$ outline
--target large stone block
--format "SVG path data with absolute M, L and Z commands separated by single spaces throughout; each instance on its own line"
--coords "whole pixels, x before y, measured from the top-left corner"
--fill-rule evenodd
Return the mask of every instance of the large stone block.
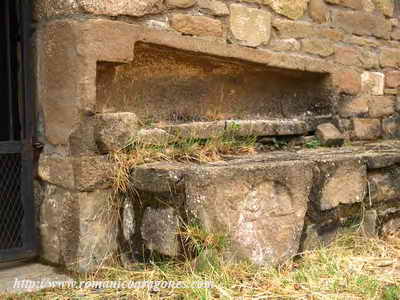
M 400 49 L 382 47 L 381 49 L 380 60 L 380 65 L 383 67 L 391 67 L 395 68 L 400 67 Z
M 96 115 L 97 120 L 94 133 L 96 142 L 101 153 L 105 153 L 110 152 L 117 151 L 127 146 L 132 139 L 136 134 L 139 129 L 138 119 L 134 113 L 126 112 L 122 112 L 118 113 L 105 113 Z
M 366 12 L 358 11 L 346 11 L 338 10 L 333 13 L 333 20 L 335 26 L 342 29 L 347 32 L 351 34 L 364 35 L 372 35 L 380 38 L 384 38 L 388 39 L 390 37 L 391 27 L 392 26 L 389 20 L 386 20 L 383 15 L 378 15 Z
M 211 18 L 203 16 L 194 16 L 182 14 L 173 14 L 170 19 L 170 23 L 171 27 L 180 32 L 185 34 L 189 34 L 199 36 L 209 36 L 222 37 L 223 33 L 222 25 L 221 21 Z
M 189 214 L 203 226 L 206 231 L 218 233 L 226 233 L 231 243 L 229 251 L 233 257 L 247 259 L 257 264 L 274 264 L 282 262 L 294 255 L 298 250 L 308 199 L 308 195 L 312 180 L 312 163 L 301 161 L 285 162 L 253 163 L 224 165 L 206 168 L 196 168 L 185 177 L 187 208 Z
M 213 15 L 218 16 L 222 16 L 229 15 L 230 12 L 227 5 L 224 2 L 216 0 L 198 0 L 198 5 L 202 11 L 208 12 Z
M 400 178 L 400 169 L 399 165 L 395 165 L 395 166 L 388 168 L 374 170 L 368 173 L 368 180 L 370 188 L 370 200 L 376 202 L 386 201 L 398 199 L 400 198 L 400 183 L 398 179 Z
M 385 73 L 385 83 L 386 87 L 391 88 L 398 88 L 400 85 L 400 71 L 389 71 Z
M 301 18 L 304 14 L 307 8 L 309 0 L 298 0 L 294 1 L 290 0 L 243 0 L 241 1 L 248 2 L 254 2 L 259 3 L 270 6 L 275 12 L 291 19 L 297 19 Z
M 83 11 L 93 14 L 100 15 L 106 15 L 110 16 L 125 15 L 138 17 L 143 16 L 149 14 L 153 14 L 162 12 L 165 8 L 162 0 L 149 0 L 145 1 L 137 0 L 120 0 L 116 1 L 96 0 L 78 0 L 78 2 Z
M 369 108 L 369 104 L 368 97 L 364 96 L 359 96 L 361 97 L 356 97 L 346 98 L 338 104 L 338 108 L 340 116 L 343 117 L 364 117 L 368 115 Z
M 382 122 L 382 128 L 384 136 L 388 138 L 400 138 L 400 117 L 398 116 L 391 116 L 393 117 L 385 118 Z
M 105 156 L 89 156 L 71 157 L 52 154 L 42 154 L 40 157 L 38 169 L 38 174 L 41 180 L 67 189 L 83 191 L 92 191 L 96 189 L 104 189 L 109 188 L 112 184 L 112 178 L 111 178 L 114 167 L 111 161 Z
M 354 70 L 349 69 L 345 70 L 341 69 L 336 71 L 332 75 L 333 86 L 340 92 L 347 93 L 347 94 L 356 95 L 360 92 L 361 88 L 361 78 L 360 73 Z
M 41 217 L 40 218 L 41 222 L 39 227 L 41 238 L 41 257 L 46 260 L 52 263 L 65 265 L 68 269 L 81 272 L 88 272 L 97 270 L 98 267 L 106 263 L 110 256 L 114 254 L 118 246 L 116 238 L 118 228 L 117 223 L 117 218 L 112 217 L 113 212 L 108 205 L 112 194 L 111 190 L 98 190 L 88 193 L 82 193 L 70 191 L 53 185 L 45 185 L 44 195 L 40 210 Z
M 392 115 L 395 111 L 395 105 L 394 98 L 390 96 L 373 96 L 369 97 L 369 116 L 373 118 L 377 118 Z
M 166 2 L 167 6 L 171 7 L 186 8 L 193 6 L 196 2 L 196 0 L 166 0 Z
M 361 75 L 361 81 L 362 91 L 365 93 L 373 95 L 383 95 L 384 89 L 384 74 L 379 72 L 363 72 Z
M 353 119 L 353 127 L 354 129 L 352 134 L 354 139 L 365 140 L 372 140 L 377 139 L 382 136 L 382 132 L 381 123 L 379 119 L 366 119 L 357 118 Z
M 303 51 L 307 52 L 307 53 L 319 55 L 323 57 L 326 57 L 332 55 L 335 51 L 334 45 L 330 40 L 326 39 L 321 39 L 316 38 L 312 39 L 304 39 L 302 42 L 302 46 Z
M 271 14 L 263 10 L 248 7 L 243 5 L 237 4 L 232 4 L 230 7 L 231 14 L 230 19 L 230 25 L 231 31 L 234 37 L 239 40 L 240 43 L 249 46 L 258 46 L 269 41 L 271 33 Z
M 172 257 L 178 256 L 180 249 L 178 238 L 178 235 L 180 231 L 180 227 L 179 218 L 174 208 L 170 207 L 164 208 L 157 208 L 147 207 L 144 212 L 141 227 L 141 234 L 146 248 L 152 252 Z
M 353 159 L 344 160 L 334 159 L 329 160 L 318 160 L 318 166 L 316 169 L 316 183 L 313 188 L 312 201 L 317 204 L 319 209 L 322 211 L 332 209 L 341 204 L 351 204 L 363 201 L 365 195 L 367 190 L 367 178 L 366 165 L 361 160 Z

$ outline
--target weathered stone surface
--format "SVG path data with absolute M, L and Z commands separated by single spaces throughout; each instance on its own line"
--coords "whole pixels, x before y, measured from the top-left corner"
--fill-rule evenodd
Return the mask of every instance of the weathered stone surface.
M 198 0 L 198 5 L 200 8 L 202 10 L 216 16 L 222 16 L 229 15 L 229 11 L 228 7 L 224 2 L 216 0 Z
M 343 117 L 354 117 L 367 116 L 369 108 L 368 103 L 368 97 L 362 96 L 358 97 L 355 97 L 347 98 L 343 101 L 339 103 L 338 107 L 340 116 Z
M 395 27 L 391 34 L 391 38 L 395 40 L 400 40 L 400 27 L 396 27 L 396 29 Z
M 368 178 L 370 189 L 370 196 L 372 201 L 377 202 L 392 200 L 400 198 L 400 184 L 398 179 L 400 175 L 400 169 L 398 165 L 388 168 L 378 170 L 374 170 L 368 173 Z
M 311 0 L 309 6 L 309 12 L 311 17 L 315 22 L 320 23 L 324 23 L 328 21 L 330 17 L 329 10 L 327 6 L 323 0 Z
M 333 124 L 329 123 L 325 123 L 318 126 L 316 131 L 316 135 L 323 145 L 328 146 L 341 146 L 344 142 L 344 138 L 342 134 Z
M 382 127 L 384 136 L 390 138 L 400 138 L 400 117 L 398 116 L 392 116 L 394 117 L 387 118 L 382 121 Z
M 385 83 L 386 87 L 393 88 L 398 88 L 400 85 L 400 71 L 387 71 L 385 74 Z
M 100 152 L 105 153 L 119 150 L 124 147 L 128 145 L 132 138 L 138 130 L 138 119 L 134 113 L 126 112 L 119 113 L 105 113 L 96 115 L 97 120 L 94 134 L 95 136 L 95 140 L 98 146 Z
M 312 23 L 299 21 L 297 22 L 278 18 L 274 18 L 272 24 L 277 30 L 281 38 L 308 38 L 316 36 L 318 32 L 316 28 Z
M 226 233 L 231 243 L 229 251 L 234 257 L 247 259 L 257 264 L 275 264 L 283 261 L 297 252 L 299 245 L 312 177 L 312 163 L 297 161 L 290 162 L 251 163 L 204 168 L 200 168 L 189 173 L 185 179 L 187 197 L 187 208 L 189 212 L 208 232 Z
M 79 8 L 78 4 L 76 0 L 61 1 L 57 0 L 38 0 L 33 2 L 33 14 L 34 18 L 38 20 L 45 17 L 48 17 L 71 14 L 79 12 Z
M 369 116 L 373 118 L 377 118 L 387 116 L 393 114 L 395 110 L 395 105 L 393 97 L 389 96 L 372 96 L 368 98 L 369 102 Z
M 336 42 L 341 41 L 344 39 L 345 35 L 341 30 L 338 30 L 327 27 L 320 27 L 317 31 L 319 36 L 323 37 L 321 38 L 326 38 L 328 39 Z
M 343 92 L 348 94 L 355 95 L 359 93 L 361 89 L 361 78 L 360 74 L 356 71 L 348 69 L 344 70 L 339 70 L 333 73 L 332 76 L 333 85 L 339 92 Z
M 243 5 L 237 4 L 231 4 L 230 7 L 231 14 L 230 19 L 230 28 L 233 35 L 242 44 L 255 47 L 268 42 L 270 38 L 271 32 L 271 14 L 263 10 L 248 7 Z
M 373 238 L 373 237 L 377 237 L 378 231 L 377 233 L 378 214 L 376 210 L 369 210 L 364 212 L 363 221 L 361 227 L 362 232 L 365 236 Z
M 55 155 L 46 155 L 42 154 L 39 161 L 38 174 L 41 180 L 64 188 L 82 191 L 92 191 L 96 189 L 103 189 L 111 187 L 111 175 L 113 168 L 112 163 L 104 156 L 89 156 L 69 157 L 53 154 Z
M 380 137 L 382 133 L 380 120 L 376 119 L 364 119 L 356 118 L 354 119 L 353 120 L 353 125 L 354 129 L 352 135 L 353 133 L 353 138 L 363 140 L 372 140 L 376 139 Z
M 135 136 L 135 141 L 139 142 L 145 145 L 164 145 L 175 138 L 171 135 L 164 130 L 163 130 L 159 128 L 150 128 L 148 129 L 140 129 L 137 133 L 136 138 Z
M 229 133 L 238 136 L 251 136 L 280 135 L 299 135 L 307 133 L 309 129 L 307 127 L 305 122 L 301 120 L 293 120 L 283 119 L 281 120 L 233 120 L 209 122 L 197 122 L 175 125 L 167 125 L 162 128 L 167 132 L 179 138 L 208 138 L 222 135 L 225 133 Z
M 364 1 L 362 0 L 327 0 L 325 1 L 331 4 L 341 5 L 342 6 L 351 8 L 356 9 L 358 10 L 363 8 L 362 2 Z
M 341 204 L 351 204 L 361 202 L 364 198 L 366 192 L 367 182 L 367 177 L 366 166 L 362 161 L 353 159 L 344 160 L 332 159 L 318 161 L 318 166 L 316 170 L 317 182 L 314 186 L 311 200 L 318 205 L 320 210 L 328 210 L 336 207 Z
M 117 231 L 116 218 L 111 218 L 109 214 L 111 213 L 107 208 L 107 204 L 111 195 L 111 190 L 99 190 L 89 193 L 77 193 L 48 184 L 45 185 L 44 198 L 40 210 L 41 218 L 40 231 L 42 248 L 41 257 L 47 261 L 56 264 L 65 264 L 69 270 L 84 272 L 88 272 L 96 270 L 100 265 L 104 265 L 111 254 L 113 254 L 117 247 L 116 235 Z
M 153 14 L 162 12 L 165 8 L 162 0 L 149 0 L 145 1 L 137 0 L 129 0 L 109 1 L 87 0 L 79 0 L 79 6 L 86 12 L 99 15 L 108 15 L 113 16 L 122 15 L 137 16 L 135 17 L 143 16 L 149 14 Z
M 373 95 L 383 95 L 384 87 L 384 74 L 379 72 L 363 72 L 361 75 L 361 81 L 362 91 L 365 93 Z
M 302 42 L 303 47 L 302 48 L 305 52 L 318 55 L 325 57 L 329 56 L 333 54 L 335 50 L 334 45 L 330 40 L 326 39 L 319 39 L 315 38 L 313 39 L 304 39 Z
M 166 0 L 165 2 L 168 7 L 189 8 L 187 7 L 189 7 L 193 6 L 196 2 L 196 0 Z
M 243 0 L 241 1 L 248 2 L 254 2 L 259 3 L 270 6 L 275 12 L 291 19 L 297 19 L 301 18 L 304 14 L 307 8 L 308 2 L 311 0 L 297 0 L 294 2 L 290 0 Z
M 356 48 L 348 46 L 337 45 L 339 46 L 335 46 L 335 60 L 339 63 L 350 66 L 359 65 L 361 64 L 358 60 L 359 53 Z
M 380 63 L 382 67 L 393 67 L 395 68 L 400 67 L 400 51 L 399 49 L 389 48 L 383 47 L 382 49 L 381 47 Z
M 187 34 L 195 35 L 200 36 L 209 36 L 222 37 L 223 34 L 221 21 L 213 19 L 208 17 L 202 16 L 194 16 L 182 14 L 173 14 L 170 19 L 170 23 L 171 27 L 180 32 Z
M 376 7 L 377 8 L 385 15 L 391 17 L 393 16 L 394 10 L 394 4 L 395 0 L 373 0 L 374 3 Z
M 299 51 L 301 47 L 299 42 L 295 39 L 292 38 L 288 39 L 275 39 L 270 42 L 269 47 L 271 49 L 275 51 Z
M 141 232 L 146 248 L 152 251 L 154 251 L 160 254 L 174 257 L 179 254 L 179 245 L 177 235 L 179 232 L 179 220 L 174 208 L 155 208 L 147 207 L 144 212 L 141 227 Z
M 340 28 L 347 32 L 352 34 L 363 35 L 372 35 L 378 37 L 385 38 L 389 38 L 391 30 L 391 25 L 390 21 L 386 20 L 382 15 L 378 15 L 370 13 L 359 11 L 335 11 L 333 14 L 333 19 L 336 27 Z

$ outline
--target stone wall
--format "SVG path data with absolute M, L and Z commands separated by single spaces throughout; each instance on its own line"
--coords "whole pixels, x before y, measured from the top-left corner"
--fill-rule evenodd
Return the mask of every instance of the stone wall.
M 66 265 L 72 269 L 92 270 L 117 250 L 118 221 L 108 218 L 112 183 L 108 180 L 113 167 L 105 155 L 123 146 L 130 138 L 147 136 L 162 138 L 169 132 L 185 132 L 190 121 L 200 121 L 194 128 L 199 137 L 206 138 L 213 132 L 224 130 L 226 119 L 241 118 L 243 130 L 262 136 L 311 134 L 322 123 L 329 121 L 335 124 L 347 139 L 362 140 L 392 139 L 400 137 L 400 103 L 397 96 L 400 83 L 400 26 L 392 0 L 254 0 L 232 1 L 204 0 L 153 0 L 149 1 L 127 0 L 110 1 L 92 0 L 35 0 L 37 88 L 40 137 L 45 146 L 39 162 L 37 193 L 41 204 L 39 225 L 42 239 L 42 257 L 50 262 Z M 295 163 L 301 173 L 306 165 L 315 171 L 301 174 L 282 179 L 288 167 L 282 162 L 275 167 L 253 162 L 248 172 L 260 172 L 259 186 L 253 185 L 239 197 L 250 198 L 249 194 L 273 194 L 289 203 L 286 211 L 269 207 L 259 208 L 283 217 L 281 226 L 288 226 L 291 247 L 283 247 L 288 240 L 279 241 L 279 248 L 260 247 L 277 253 L 277 261 L 296 252 L 304 223 L 308 198 L 322 199 L 318 212 L 335 209 L 339 205 L 362 201 L 365 195 L 358 188 L 348 187 L 352 197 L 330 199 L 320 195 L 336 190 L 324 181 L 332 168 L 309 160 Z M 349 166 L 335 171 L 342 175 L 333 186 L 345 183 L 348 173 L 356 175 L 364 190 L 367 176 L 376 181 L 389 182 L 395 163 L 374 168 L 355 162 Z M 203 175 L 194 172 L 185 184 L 186 199 L 197 198 L 197 179 Z M 167 210 L 152 212 L 150 205 L 143 217 L 143 222 L 162 219 L 168 222 L 171 212 Z M 170 122 L 152 130 L 142 127 L 149 111 L 151 119 Z M 172 110 L 160 97 L 171 86 L 170 98 L 177 102 Z M 169 256 L 178 246 L 164 244 L 158 247 L 154 243 L 147 248 L 163 247 Z M 220 103 L 221 86 L 227 86 L 228 96 Z M 287 196 L 293 185 L 301 192 L 298 196 Z M 268 253 L 260 253 L 254 261 L 264 263 Z M 278 97 L 274 89 L 277 85 L 288 92 Z M 272 235 L 278 229 L 261 227 Z M 211 227 L 215 218 L 202 220 Z M 171 85 L 161 85 L 167 76 L 171 81 Z M 214 168 L 203 170 L 212 178 Z M 310 219 L 310 224 L 320 227 L 322 223 Z M 175 109 L 183 107 L 184 100 L 189 101 L 181 112 Z M 198 112 L 187 117 L 192 107 Z M 156 86 L 150 96 L 144 92 Z M 260 245 L 273 243 L 266 238 Z M 244 253 L 251 251 L 242 243 Z M 245 223 L 237 239 L 247 228 Z M 376 198 L 383 192 L 376 188 Z M 148 96 L 149 106 L 142 104 Z M 201 212 L 201 208 L 194 207 L 192 211 Z M 231 96 L 228 92 L 237 89 Z

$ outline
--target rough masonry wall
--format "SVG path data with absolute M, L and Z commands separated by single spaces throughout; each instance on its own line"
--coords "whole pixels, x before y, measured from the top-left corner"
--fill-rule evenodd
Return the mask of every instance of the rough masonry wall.
M 117 222 L 108 218 L 104 210 L 109 204 L 109 198 L 112 193 L 109 177 L 112 167 L 103 154 L 114 149 L 102 146 L 104 128 L 113 128 L 113 122 L 127 122 L 130 132 L 139 132 L 134 115 L 109 115 L 98 112 L 97 85 L 98 63 L 133 63 L 136 43 L 145 43 L 173 48 L 199 55 L 213 56 L 298 72 L 318 74 L 324 79 L 322 84 L 331 90 L 334 96 L 326 100 L 332 102 L 331 119 L 346 136 L 354 140 L 371 140 L 400 137 L 400 103 L 397 96 L 400 83 L 400 27 L 392 0 L 254 0 L 232 1 L 202 0 L 153 0 L 149 1 L 129 0 L 35 0 L 35 17 L 37 24 L 37 60 L 38 100 L 41 124 L 40 133 L 45 146 L 39 163 L 40 227 L 43 248 L 42 257 L 51 262 L 66 265 L 72 269 L 90 270 L 101 264 L 106 257 L 117 250 Z M 293 127 L 306 128 L 304 132 L 315 130 L 300 122 Z M 296 243 L 299 231 L 296 226 Z

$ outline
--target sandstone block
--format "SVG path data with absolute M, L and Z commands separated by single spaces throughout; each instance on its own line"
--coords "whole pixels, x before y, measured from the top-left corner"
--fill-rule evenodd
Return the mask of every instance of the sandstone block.
M 88 193 L 74 192 L 46 183 L 43 200 L 40 210 L 41 217 L 40 230 L 42 250 L 42 258 L 54 264 L 65 264 L 69 270 L 81 272 L 89 272 L 97 270 L 98 267 L 105 264 L 108 258 L 115 253 L 117 246 L 116 236 L 117 234 L 117 225 L 116 218 L 112 218 L 108 209 L 107 211 L 107 205 L 112 193 L 110 190 L 99 190 Z
M 307 53 L 319 55 L 323 57 L 325 57 L 329 56 L 333 54 L 335 50 L 334 45 L 330 40 L 326 39 L 304 39 L 302 43 L 303 47 L 302 46 L 303 51 L 307 52 Z
M 110 188 L 112 180 L 110 176 L 114 167 L 110 161 L 104 156 L 89 156 L 69 157 L 53 154 L 55 155 L 48 155 L 42 154 L 39 161 L 38 172 L 39 177 L 44 181 L 64 188 L 82 191 L 92 191 L 96 189 L 101 189 Z
M 98 114 L 96 117 L 97 120 L 94 133 L 96 142 L 98 146 L 100 152 L 105 153 L 119 150 L 124 147 L 128 145 L 132 138 L 132 137 L 136 135 L 139 126 L 137 117 L 134 113 L 126 112 L 122 112 L 118 113 L 108 113 Z
M 391 25 L 390 21 L 385 19 L 384 16 L 360 11 L 335 11 L 333 15 L 333 20 L 336 27 L 342 29 L 347 32 L 351 34 L 364 35 L 371 35 L 382 38 L 389 38 L 391 30 Z
M 397 199 L 400 197 L 400 185 L 398 179 L 400 175 L 400 168 L 396 165 L 392 167 L 376 170 L 371 171 L 368 175 L 368 180 L 370 184 L 370 190 L 371 200 L 375 202 L 387 201 Z
M 185 34 L 189 34 L 199 36 L 209 36 L 222 37 L 223 35 L 222 25 L 221 21 L 211 18 L 203 16 L 194 16 L 182 14 L 173 14 L 170 19 L 170 23 L 171 27 L 180 32 Z
M 398 88 L 400 85 L 400 71 L 389 71 L 385 73 L 385 83 L 386 87 L 391 88 Z
M 393 97 L 389 96 L 372 96 L 370 97 L 369 98 L 369 116 L 373 118 L 377 118 L 387 116 L 393 114 L 395 110 L 395 105 Z
M 361 81 L 362 91 L 365 93 L 373 95 L 383 95 L 384 89 L 384 74 L 379 72 L 363 72 L 361 75 Z
M 363 1 L 361 0 L 327 0 L 325 1 L 331 4 L 340 5 L 342 6 L 351 8 L 359 10 L 363 8 Z
M 178 216 L 173 208 L 155 208 L 147 207 L 144 212 L 141 227 L 141 232 L 146 248 L 157 253 L 173 257 L 177 256 L 179 253 L 179 245 L 177 235 L 180 231 Z
M 316 28 L 313 24 L 308 22 L 294 21 L 286 20 L 284 19 L 274 18 L 272 24 L 276 29 L 281 38 L 310 38 L 315 36 L 318 34 L 318 30 Z
M 393 16 L 394 11 L 394 7 L 395 1 L 393 0 L 373 0 L 374 3 L 376 7 L 377 8 L 385 15 L 391 17 Z
M 277 264 L 292 256 L 298 250 L 312 177 L 312 163 L 300 161 L 287 162 L 253 163 L 224 165 L 207 168 L 200 168 L 189 173 L 185 179 L 187 206 L 189 215 L 199 221 L 207 232 L 226 233 L 231 244 L 228 251 L 233 257 L 247 259 L 256 264 L 262 265 Z
M 339 63 L 344 65 L 353 66 L 360 66 L 361 64 L 358 59 L 359 53 L 356 48 L 353 47 L 343 46 L 340 45 L 335 47 L 335 60 Z
M 392 116 L 394 117 L 387 118 L 382 121 L 382 125 L 383 131 L 384 136 L 390 138 L 400 138 L 400 117 L 398 116 Z
M 312 196 L 313 201 L 318 204 L 320 210 L 328 210 L 336 207 L 341 204 L 351 204 L 363 201 L 367 188 L 367 174 L 365 164 L 358 160 L 353 159 L 351 160 L 324 160 L 318 161 L 317 173 L 317 182 L 314 186 Z
M 255 47 L 268 42 L 270 38 L 271 32 L 271 14 L 263 10 L 248 7 L 243 5 L 237 4 L 232 4 L 230 7 L 231 12 L 230 21 L 230 28 L 233 35 L 241 44 Z
M 196 2 L 196 0 L 166 0 L 166 4 L 169 8 L 170 7 L 187 8 L 193 6 Z
M 332 124 L 330 123 L 325 123 L 318 126 L 316 131 L 316 135 L 323 145 L 328 146 L 341 146 L 344 142 L 344 138 L 340 131 Z
M 338 70 L 338 71 L 332 74 L 333 86 L 341 92 L 347 93 L 348 94 L 355 95 L 359 93 L 361 89 L 361 78 L 360 74 L 356 71 L 350 70 Z
M 353 119 L 353 136 L 355 139 L 364 140 L 371 140 L 378 139 L 382 134 L 382 132 L 380 120 L 376 119 L 364 119 L 357 118 Z
M 162 12 L 165 8 L 162 0 L 149 0 L 145 1 L 139 0 L 129 0 L 109 1 L 87 0 L 78 0 L 79 6 L 86 12 L 99 15 L 110 15 L 108 16 L 126 15 L 138 17 L 143 16 L 149 14 L 154 14 Z
M 400 40 L 400 28 L 398 27 L 397 27 L 392 31 L 391 36 L 391 38 L 395 40 Z
M 329 14 L 329 10 L 327 6 L 323 0 L 311 0 L 309 6 L 309 12 L 311 17 L 315 22 L 320 23 L 325 23 L 329 20 L 330 16 Z
M 270 42 L 269 47 L 271 49 L 277 51 L 299 51 L 301 46 L 300 47 L 300 43 L 295 39 L 291 38 L 289 39 L 275 39 Z
M 309 0 L 298 0 L 294 1 L 290 0 L 263 0 L 265 4 L 268 4 L 274 11 L 291 19 L 297 19 L 301 18 L 304 14 L 307 8 Z
M 389 48 L 383 47 L 382 49 L 381 47 L 380 63 L 382 67 L 391 67 L 395 68 L 400 67 L 400 51 L 399 49 Z
M 228 7 L 224 2 L 216 0 L 198 0 L 198 5 L 200 9 L 205 11 L 213 15 L 218 16 L 222 16 L 229 15 L 229 11 Z

